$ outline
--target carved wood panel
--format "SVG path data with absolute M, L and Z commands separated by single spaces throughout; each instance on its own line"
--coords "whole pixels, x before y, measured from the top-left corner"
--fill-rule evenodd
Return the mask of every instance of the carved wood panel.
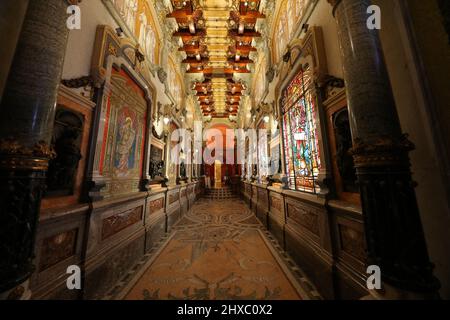
M 359 260 L 364 261 L 366 257 L 366 246 L 363 232 L 354 229 L 348 226 L 340 224 L 339 227 L 340 244 L 343 251 Z
M 258 189 L 258 202 L 262 203 L 263 204 L 267 205 L 268 200 L 267 197 L 267 191 L 264 189 Z
M 250 185 L 246 184 L 245 186 L 245 190 L 248 196 L 250 197 L 252 193 L 252 189 Z
M 319 225 L 318 214 L 315 208 L 306 205 L 300 204 L 293 205 L 292 203 L 288 203 L 287 209 L 287 213 L 288 219 L 291 219 L 305 228 L 309 231 L 318 236 L 320 236 Z
M 273 196 L 271 196 L 270 199 L 271 207 L 278 211 L 282 211 L 282 200 L 280 198 Z

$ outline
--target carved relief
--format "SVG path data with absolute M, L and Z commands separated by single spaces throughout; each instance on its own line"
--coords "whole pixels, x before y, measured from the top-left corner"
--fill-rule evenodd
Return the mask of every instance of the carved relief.
M 106 239 L 111 236 L 128 227 L 138 222 L 142 219 L 142 215 L 143 207 L 142 206 L 123 212 L 113 215 L 103 220 L 102 227 L 102 240 Z
M 250 185 L 246 185 L 246 191 L 249 196 L 251 196 L 252 192 L 252 189 Z
M 259 189 L 258 192 L 258 201 L 264 204 L 267 204 L 267 194 L 266 190 L 262 189 Z
M 281 199 L 280 199 L 276 197 L 272 196 L 271 199 L 271 207 L 279 211 L 282 211 L 282 203 Z
M 164 208 L 164 197 L 161 197 L 161 198 L 151 201 L 149 205 L 150 210 L 150 214 L 151 214 L 160 210 Z
M 341 245 L 342 250 L 360 260 L 364 261 L 366 257 L 366 251 L 364 235 L 362 232 L 356 230 L 344 225 L 339 225 L 339 229 Z
M 39 270 L 42 271 L 72 256 L 76 253 L 76 247 L 78 230 L 77 228 L 54 235 L 43 240 L 41 251 L 41 255 L 39 267 Z
M 310 208 L 297 206 L 296 205 L 288 204 L 288 217 L 292 219 L 311 232 L 318 236 L 320 235 L 319 230 L 318 215 L 314 212 L 312 212 Z

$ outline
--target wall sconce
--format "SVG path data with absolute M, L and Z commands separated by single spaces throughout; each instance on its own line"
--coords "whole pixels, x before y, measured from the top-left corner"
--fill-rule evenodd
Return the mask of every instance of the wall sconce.
M 269 123 L 270 119 L 270 117 L 271 116 L 267 115 L 263 117 L 263 119 L 265 123 Z
M 167 125 L 170 123 L 170 118 L 166 117 L 163 118 L 163 122 L 166 126 Z

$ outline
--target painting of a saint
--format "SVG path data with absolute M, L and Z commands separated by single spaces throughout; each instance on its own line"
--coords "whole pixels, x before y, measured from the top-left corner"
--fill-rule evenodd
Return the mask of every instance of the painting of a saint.
M 128 171 L 134 168 L 135 161 L 136 141 L 136 131 L 137 133 L 136 124 L 136 116 L 133 111 L 128 108 L 123 108 L 119 114 L 118 123 L 118 130 L 116 139 L 115 162 L 115 166 L 116 170 L 118 176 L 123 176 L 127 175 Z

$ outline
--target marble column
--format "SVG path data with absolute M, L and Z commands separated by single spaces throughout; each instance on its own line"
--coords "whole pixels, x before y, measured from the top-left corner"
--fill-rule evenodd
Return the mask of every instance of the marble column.
M 359 181 L 364 219 L 368 253 L 368 264 L 380 266 L 385 292 L 387 287 L 401 293 L 390 295 L 404 298 L 421 296 L 434 297 L 440 285 L 432 273 L 432 266 L 428 254 L 411 175 L 408 153 L 415 147 L 402 132 L 377 29 L 370 31 L 366 24 L 369 17 L 367 10 L 371 4 L 371 0 L 328 0 L 333 6 L 333 11 L 337 24 L 348 99 L 348 106 L 354 146 L 352 151 Z
M 0 298 L 20 299 L 29 292 L 26 286 L 27 280 L 33 271 L 34 243 L 41 199 L 45 186 L 46 173 L 49 159 L 55 155 L 50 147 L 58 87 L 62 70 L 68 34 L 66 23 L 68 16 L 66 12 L 69 2 L 65 0 L 34 0 L 29 3 L 8 78 L 5 86 L 0 108 L 0 276 Z

